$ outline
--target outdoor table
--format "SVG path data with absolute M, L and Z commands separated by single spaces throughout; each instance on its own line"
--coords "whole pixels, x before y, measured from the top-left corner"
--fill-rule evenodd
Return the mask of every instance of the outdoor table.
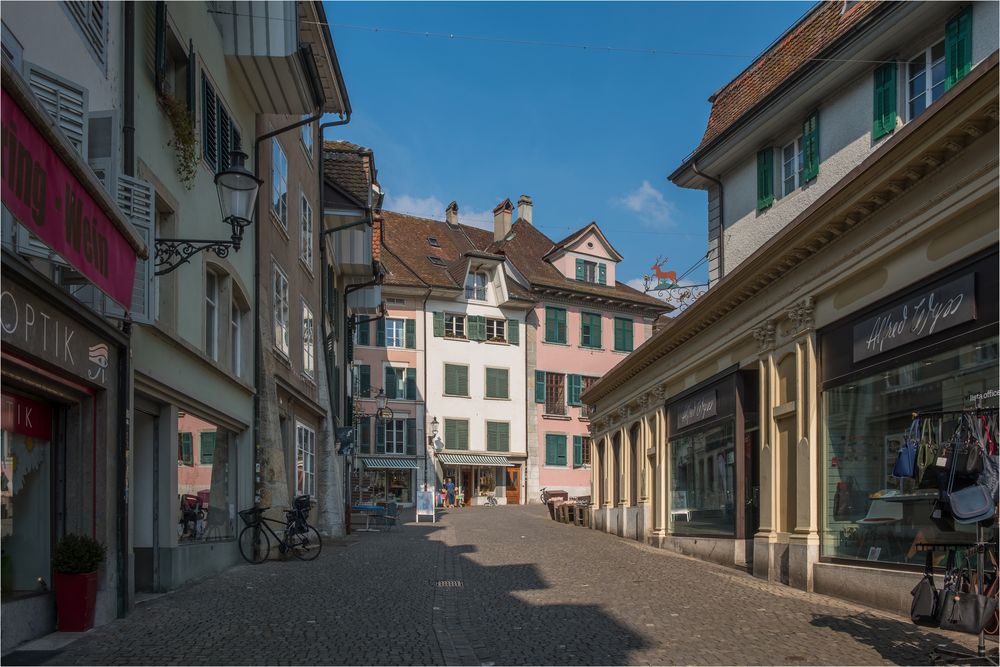
M 357 505 L 352 505 L 352 510 L 364 513 L 366 517 L 366 523 L 365 528 L 358 528 L 355 532 L 382 532 L 377 529 L 370 528 L 370 520 L 372 516 L 384 511 L 384 508 L 376 505 L 355 504 Z

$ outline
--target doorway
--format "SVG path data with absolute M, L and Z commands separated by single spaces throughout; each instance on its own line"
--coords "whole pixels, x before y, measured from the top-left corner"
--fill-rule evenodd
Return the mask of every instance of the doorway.
M 505 479 L 506 499 L 507 505 L 516 505 L 520 503 L 520 482 L 521 476 L 519 467 L 509 467 L 505 469 Z
M 134 414 L 133 467 L 134 475 L 131 507 L 134 562 L 134 580 L 135 590 L 137 594 L 159 592 L 158 559 L 160 549 L 159 538 L 158 494 L 159 472 L 158 441 L 160 421 L 158 416 L 137 409 Z
M 474 482 L 475 478 L 474 469 L 470 467 L 462 468 L 461 477 L 461 486 L 463 494 L 463 499 L 462 506 L 465 507 L 471 506 L 472 502 L 472 498 L 475 491 L 474 486 Z

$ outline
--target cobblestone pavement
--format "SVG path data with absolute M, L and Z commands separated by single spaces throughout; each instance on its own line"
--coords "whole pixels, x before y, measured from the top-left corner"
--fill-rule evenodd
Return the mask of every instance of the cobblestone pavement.
M 543 507 L 529 506 L 452 510 L 435 524 L 410 522 L 388 532 L 355 534 L 346 540 L 326 542 L 322 555 L 314 562 L 271 562 L 258 566 L 240 565 L 212 578 L 140 605 L 129 617 L 98 628 L 50 660 L 50 664 L 700 664 L 927 664 L 935 644 L 974 646 L 975 637 L 924 630 L 899 617 L 869 611 L 855 605 L 770 584 L 738 572 L 593 531 L 550 521 Z

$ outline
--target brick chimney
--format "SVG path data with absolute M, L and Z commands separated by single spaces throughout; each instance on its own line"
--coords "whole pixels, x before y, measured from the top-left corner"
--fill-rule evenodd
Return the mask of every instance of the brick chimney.
M 494 219 L 494 240 L 499 241 L 506 237 L 510 231 L 512 224 L 512 219 L 513 205 L 509 199 L 505 199 L 493 209 Z
M 447 224 L 454 227 L 458 226 L 458 206 L 456 201 L 452 201 L 447 207 L 445 213 Z
M 518 218 L 532 225 L 532 211 L 533 205 L 532 198 L 527 195 L 522 194 L 518 202 Z

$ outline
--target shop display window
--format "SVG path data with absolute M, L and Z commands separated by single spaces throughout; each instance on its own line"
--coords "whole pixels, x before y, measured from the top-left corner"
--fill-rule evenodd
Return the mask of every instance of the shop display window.
M 683 433 L 670 441 L 672 471 L 670 531 L 674 534 L 734 536 L 735 532 L 734 498 L 735 494 L 735 423 L 730 420 Z
M 2 558 L 2 592 L 5 597 L 18 593 L 43 590 L 44 582 L 51 586 L 50 572 L 52 471 L 52 446 L 49 440 L 4 430 L 2 434 L 2 460 L 0 464 L 0 498 L 2 502 Z
M 823 401 L 825 422 L 822 461 L 822 556 L 829 558 L 896 563 L 923 564 L 924 555 L 916 550 L 915 544 L 923 542 L 974 542 L 976 525 L 935 525 L 930 516 L 938 491 L 938 482 L 932 472 L 919 481 L 891 476 L 898 451 L 915 412 L 960 411 L 975 407 L 996 408 L 998 404 L 998 338 L 994 338 L 927 355 L 923 358 L 876 372 L 824 391 Z M 958 420 L 935 419 L 931 420 L 937 442 L 950 439 Z
M 178 443 L 177 500 L 178 504 L 177 533 L 179 543 L 188 543 L 230 539 L 234 537 L 236 513 L 235 500 L 236 468 L 234 435 L 220 427 L 187 413 L 179 413 L 177 424 Z
M 495 494 L 496 490 L 496 468 L 490 467 L 480 467 L 478 474 L 478 491 L 480 496 L 486 496 Z

